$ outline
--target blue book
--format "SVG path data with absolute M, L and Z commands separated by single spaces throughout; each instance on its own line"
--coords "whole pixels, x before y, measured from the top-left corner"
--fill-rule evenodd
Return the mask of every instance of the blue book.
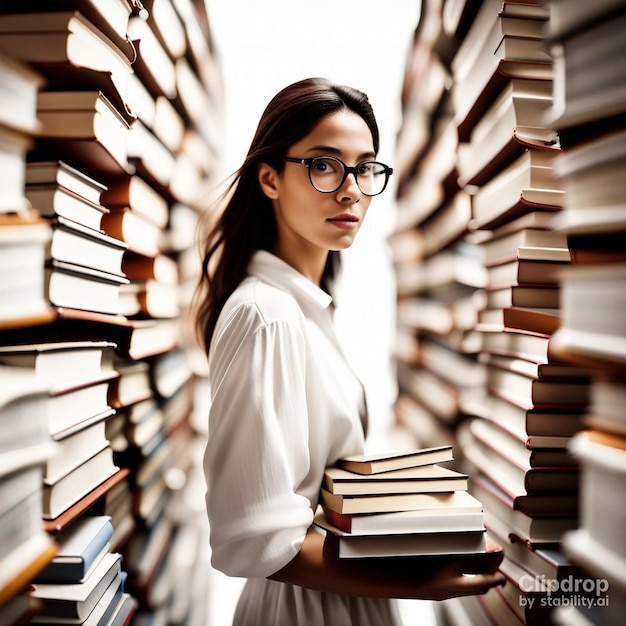
M 57 555 L 47 567 L 40 573 L 35 582 L 42 583 L 78 583 L 83 581 L 92 569 L 109 550 L 109 542 L 113 533 L 113 527 L 110 516 L 83 516 L 70 526 L 62 531 L 54 539 L 59 545 L 59 550 Z

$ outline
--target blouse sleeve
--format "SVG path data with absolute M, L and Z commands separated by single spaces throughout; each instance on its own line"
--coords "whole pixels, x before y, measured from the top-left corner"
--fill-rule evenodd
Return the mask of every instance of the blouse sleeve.
M 221 332 L 212 354 L 210 378 L 212 396 L 209 420 L 209 433 L 205 459 L 205 472 L 207 480 L 207 508 L 209 517 L 213 566 L 228 575 L 246 577 L 267 577 L 286 565 L 299 551 L 314 516 L 308 498 L 297 493 L 297 488 L 308 472 L 309 463 L 307 407 L 305 397 L 305 342 L 300 326 L 284 319 L 266 322 L 260 318 L 253 304 L 241 305 L 228 320 L 226 332 Z

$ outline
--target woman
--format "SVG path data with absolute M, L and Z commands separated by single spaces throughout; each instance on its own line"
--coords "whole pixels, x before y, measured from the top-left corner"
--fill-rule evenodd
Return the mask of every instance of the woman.
M 212 398 L 205 463 L 213 565 L 228 575 L 248 578 L 235 614 L 235 624 L 264 626 L 327 625 L 387 626 L 401 623 L 392 598 L 440 599 L 483 592 L 504 580 L 492 572 L 466 578 L 454 562 L 434 572 L 400 572 L 395 568 L 341 562 L 324 548 L 324 537 L 311 527 L 324 469 L 340 457 L 363 452 L 366 411 L 363 388 L 347 363 L 333 328 L 332 284 L 339 267 L 339 251 L 352 245 L 374 195 L 383 192 L 392 170 L 375 160 L 379 147 L 378 129 L 368 98 L 359 91 L 320 79 L 307 79 L 289 86 L 276 95 L 264 112 L 248 154 L 231 187 L 226 206 L 207 240 L 201 285 L 204 289 L 197 320 L 208 355 Z

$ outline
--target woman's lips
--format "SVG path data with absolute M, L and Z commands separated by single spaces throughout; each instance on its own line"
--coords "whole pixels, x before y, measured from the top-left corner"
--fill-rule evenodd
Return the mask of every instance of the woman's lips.
M 328 218 L 327 220 L 335 225 L 340 228 L 347 230 L 352 230 L 358 226 L 359 219 L 356 215 L 350 214 L 342 214 L 332 218 Z

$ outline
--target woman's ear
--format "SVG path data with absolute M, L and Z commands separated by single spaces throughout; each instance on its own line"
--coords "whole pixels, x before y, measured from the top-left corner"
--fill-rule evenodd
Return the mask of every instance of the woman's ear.
M 257 169 L 257 173 L 260 186 L 264 194 L 270 199 L 274 200 L 278 198 L 278 174 L 275 168 L 266 163 L 260 163 Z

